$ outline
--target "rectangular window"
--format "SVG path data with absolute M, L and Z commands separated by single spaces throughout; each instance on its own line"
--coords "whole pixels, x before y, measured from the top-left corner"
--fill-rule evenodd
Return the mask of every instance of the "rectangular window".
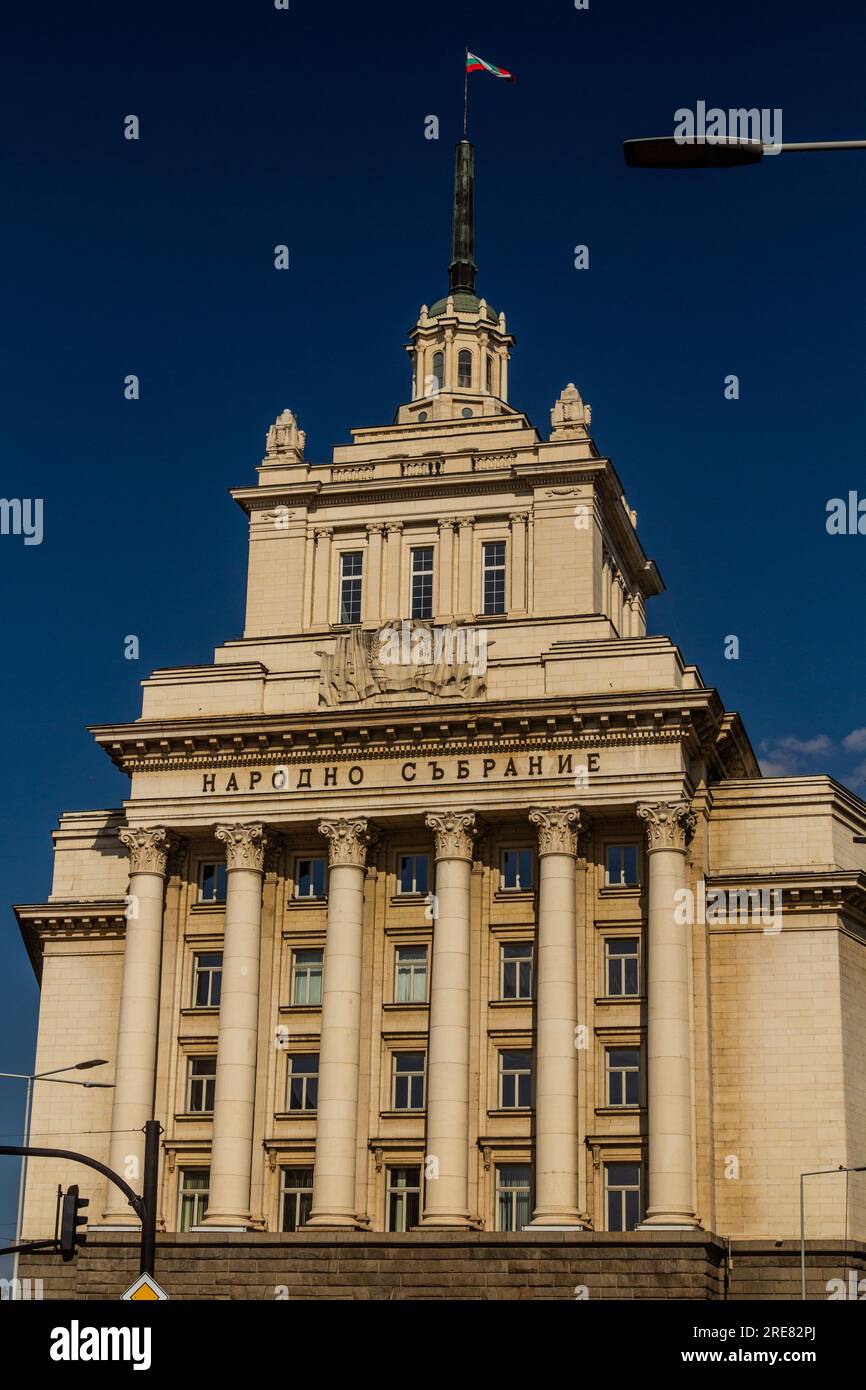
M 312 1205 L 313 1177 L 313 1168 L 283 1167 L 281 1171 L 281 1228 L 283 1232 L 294 1232 L 301 1228 L 309 1218 Z
M 326 895 L 326 872 L 327 862 L 324 857 L 300 858 L 296 860 L 295 871 L 295 898 L 300 899 L 323 899 Z
M 202 903 L 222 903 L 226 901 L 227 878 L 226 862 L 205 862 L 200 865 L 199 872 L 199 884 L 198 901 Z
M 415 619 L 430 619 L 433 615 L 433 590 L 434 556 L 433 547 L 424 547 L 411 549 L 411 617 Z
M 178 1227 L 181 1232 L 188 1232 L 195 1226 L 200 1225 L 206 1213 L 208 1204 L 210 1171 L 207 1167 L 196 1169 L 183 1169 L 180 1174 Z
M 361 618 L 363 552 L 342 552 L 340 559 L 340 622 L 344 624 L 360 624 Z
M 397 877 L 399 894 L 415 894 L 426 895 L 429 890 L 429 856 L 425 854 L 406 854 L 398 856 L 398 870 Z
M 606 1229 L 610 1231 L 626 1231 L 635 1229 L 641 1220 L 641 1171 L 639 1163 L 608 1163 L 604 1165 L 605 1181 Z
M 531 1051 L 515 1051 L 509 1050 L 500 1052 L 500 1108 L 529 1109 L 532 1103 L 531 1074 Z
M 488 615 L 505 613 L 505 541 L 495 541 L 484 544 L 482 549 L 483 561 L 483 612 Z
M 423 1051 L 416 1052 L 394 1053 L 393 1062 L 392 1110 L 424 1110 L 425 1055 Z
M 612 939 L 608 938 L 605 943 L 606 961 L 606 991 L 608 996 L 636 996 L 640 993 L 639 980 L 639 938 Z
M 533 886 L 533 852 L 531 848 L 514 848 L 503 850 L 501 858 L 501 888 L 509 890 L 531 890 Z
M 419 1223 L 420 1216 L 420 1167 L 389 1167 L 387 1171 L 387 1230 L 393 1232 L 407 1232 Z
M 188 1113 L 212 1113 L 214 1108 L 216 1069 L 216 1056 L 189 1058 L 188 1065 L 187 1102 L 186 1108 Z
M 501 968 L 500 999 L 505 1000 L 514 1000 L 531 999 L 533 990 L 533 942 L 501 944 Z
M 640 1102 L 640 1048 L 613 1048 L 606 1050 L 606 1062 L 607 1084 L 606 1088 L 607 1102 L 608 1106 L 638 1106 Z
M 294 950 L 292 960 L 292 990 L 291 994 L 292 1004 L 310 1007 L 321 1006 L 322 997 L 323 949 L 310 949 L 308 950 Z
M 530 1216 L 530 1166 L 521 1164 L 509 1164 L 496 1167 L 496 1217 L 495 1228 L 499 1231 L 519 1231 L 529 1224 Z
M 424 1003 L 427 998 L 427 947 L 422 945 L 398 947 L 395 954 L 396 964 L 395 993 L 395 1003 Z
M 638 846 L 634 844 L 623 844 L 621 845 L 607 845 L 606 850 L 606 885 L 614 887 L 638 886 Z
M 287 1054 L 287 1111 L 316 1111 L 317 1105 L 319 1054 Z
M 193 988 L 193 1007 L 218 1007 L 220 1002 L 221 988 L 222 964 L 223 959 L 222 952 L 196 953 L 194 957 Z

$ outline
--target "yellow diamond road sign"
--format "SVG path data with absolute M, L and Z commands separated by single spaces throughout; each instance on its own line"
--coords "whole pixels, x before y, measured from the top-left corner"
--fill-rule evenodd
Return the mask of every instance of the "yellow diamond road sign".
M 164 1301 L 169 1299 L 169 1295 L 165 1292 L 152 1276 L 145 1273 L 141 1275 L 133 1283 L 121 1296 L 122 1301 Z

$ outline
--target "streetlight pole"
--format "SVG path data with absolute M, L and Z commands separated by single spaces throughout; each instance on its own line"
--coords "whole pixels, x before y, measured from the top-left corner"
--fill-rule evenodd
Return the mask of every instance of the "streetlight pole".
M 821 1175 L 825 1176 L 829 1174 L 866 1172 L 866 1166 L 847 1167 L 840 1165 L 834 1169 L 817 1170 L 801 1173 L 800 1178 L 800 1253 L 801 1275 L 801 1300 L 806 1302 L 805 1228 L 805 1177 Z
M 54 1081 L 61 1073 L 77 1070 L 87 1070 L 107 1064 L 107 1059 L 90 1059 L 72 1065 L 37 1074 L 21 1074 L 0 1072 L 0 1079 L 22 1079 L 27 1081 L 25 1108 L 24 1147 L 29 1147 L 32 1107 L 33 1083 L 38 1080 Z M 27 1167 L 27 1154 L 22 1157 L 19 1181 L 19 1188 L 16 1224 L 16 1245 L 20 1245 L 22 1238 L 24 1201 Z M 17 1289 L 19 1254 L 16 1249 L 13 1259 L 13 1275 L 12 1286 L 14 1298 Z M 88 1088 L 92 1086 L 107 1087 L 109 1083 L 96 1083 L 65 1080 L 56 1084 L 79 1085 Z
M 735 136 L 698 139 L 673 136 L 627 139 L 622 144 L 626 164 L 633 168 L 656 169 L 679 169 L 740 167 L 760 162 L 765 155 L 774 155 L 780 153 L 841 151 L 866 149 L 866 140 L 803 142 L 792 142 L 766 146 L 760 139 Z

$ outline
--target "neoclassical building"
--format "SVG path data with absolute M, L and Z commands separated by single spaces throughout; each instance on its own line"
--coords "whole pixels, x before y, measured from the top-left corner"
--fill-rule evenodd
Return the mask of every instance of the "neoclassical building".
M 459 144 L 449 292 L 422 311 L 408 338 L 412 391 L 389 425 L 358 428 L 328 463 L 309 463 L 295 415 L 286 409 L 270 429 L 256 481 L 232 493 L 250 523 L 245 632 L 216 650 L 212 665 L 159 669 L 144 682 L 141 718 L 91 730 L 98 745 L 129 778 L 129 796 L 118 809 L 65 812 L 54 834 L 54 885 L 48 901 L 16 910 L 42 992 L 36 1071 L 101 1056 L 112 1090 L 36 1084 L 32 1132 L 95 1156 L 140 1185 L 144 1121 L 161 1121 L 160 1222 L 165 1232 L 446 1231 L 704 1231 L 741 1240 L 796 1237 L 800 1172 L 866 1162 L 866 846 L 866 804 L 828 777 L 763 778 L 742 723 L 667 637 L 647 634 L 647 603 L 664 588 L 613 464 L 593 441 L 590 410 L 572 384 L 558 395 L 545 438 L 509 399 L 510 334 L 504 314 L 475 293 L 472 146 Z M 866 1187 L 829 1176 L 809 1186 L 810 1235 L 866 1238 Z M 30 1163 L 24 1236 L 50 1235 L 63 1164 Z M 75 1177 L 91 1198 L 91 1225 L 117 1230 L 136 1224 L 117 1192 L 92 1173 Z

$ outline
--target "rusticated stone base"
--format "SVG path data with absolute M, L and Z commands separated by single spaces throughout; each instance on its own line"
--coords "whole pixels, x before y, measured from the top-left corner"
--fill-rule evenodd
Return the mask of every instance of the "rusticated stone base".
M 735 1242 L 729 1267 L 727 1242 L 706 1232 L 563 1233 L 526 1231 L 518 1234 L 427 1232 L 399 1235 L 374 1233 L 309 1231 L 296 1234 L 169 1234 L 158 1237 L 156 1277 L 172 1298 L 215 1300 L 425 1300 L 602 1299 L 652 1300 L 799 1299 L 799 1247 L 796 1242 Z M 138 1243 L 125 1234 L 91 1234 L 83 1251 L 67 1265 L 56 1256 L 21 1257 L 20 1277 L 42 1278 L 45 1299 L 115 1300 L 138 1273 Z M 826 1300 L 828 1280 L 847 1277 L 850 1269 L 866 1274 L 866 1246 L 808 1242 L 808 1296 Z

